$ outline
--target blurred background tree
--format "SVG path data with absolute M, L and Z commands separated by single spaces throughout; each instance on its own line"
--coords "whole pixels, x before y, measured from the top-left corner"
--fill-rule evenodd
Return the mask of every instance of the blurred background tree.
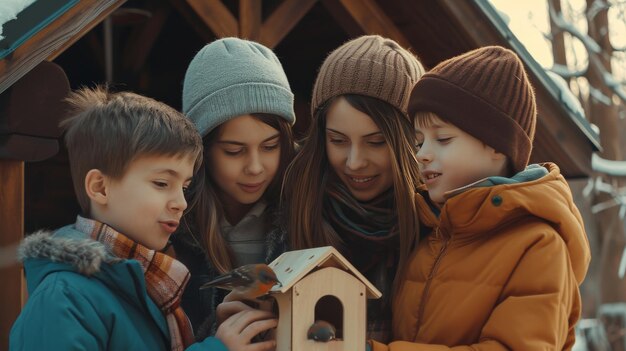
M 590 121 L 599 133 L 602 150 L 591 157 L 593 172 L 588 180 L 568 179 L 577 204 L 584 216 L 588 236 L 592 252 L 592 260 L 587 277 L 581 288 L 583 300 L 583 318 L 578 325 L 579 338 L 574 350 L 626 350 L 626 104 L 626 0 L 528 0 L 524 2 L 513 2 L 509 0 L 490 0 L 522 43 L 562 89 L 563 101 Z
M 608 341 L 612 350 L 624 350 L 626 329 L 626 278 L 626 233 L 624 220 L 626 213 L 626 189 L 623 184 L 626 177 L 626 164 L 623 160 L 626 153 L 626 92 L 626 1 L 610 0 L 587 0 L 581 3 L 568 0 L 548 0 L 548 10 L 550 21 L 550 32 L 545 37 L 551 42 L 554 62 L 550 70 L 567 80 L 571 90 L 577 97 L 588 120 L 599 128 L 602 151 L 594 157 L 593 163 L 595 172 L 585 192 L 590 201 L 593 223 L 588 223 L 588 227 L 594 227 L 590 241 L 592 247 L 593 259 L 585 284 L 583 317 L 590 318 L 596 317 L 604 325 Z M 588 345 L 591 349 L 602 349 L 597 343 Z

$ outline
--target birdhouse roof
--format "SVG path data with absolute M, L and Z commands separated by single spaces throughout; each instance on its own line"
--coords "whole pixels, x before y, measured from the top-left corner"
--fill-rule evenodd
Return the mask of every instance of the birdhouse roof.
M 270 291 L 284 293 L 294 286 L 299 281 L 312 272 L 319 269 L 329 267 L 334 267 L 348 272 L 365 285 L 368 298 L 380 298 L 383 294 L 371 283 L 344 257 L 334 248 L 329 246 L 285 252 L 268 265 L 273 269 L 282 285 L 283 286 L 276 286 Z

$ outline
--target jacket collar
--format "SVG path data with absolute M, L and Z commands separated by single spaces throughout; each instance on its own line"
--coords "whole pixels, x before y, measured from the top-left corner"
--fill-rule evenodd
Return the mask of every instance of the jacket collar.
M 63 271 L 73 272 L 99 280 L 115 293 L 124 297 L 142 309 L 154 319 L 163 334 L 169 342 L 169 333 L 166 322 L 161 312 L 148 296 L 142 269 L 136 260 L 123 260 L 111 255 L 103 244 L 88 237 L 88 235 L 77 230 L 72 224 L 54 232 L 46 231 L 40 231 L 27 236 L 18 249 L 18 258 L 24 263 L 29 294 L 51 273 Z
M 589 247 L 582 218 L 574 203 L 569 186 L 555 164 L 547 163 L 540 166 L 546 169 L 546 175 L 533 180 L 501 183 L 489 186 L 475 186 L 464 190 L 448 199 L 441 209 L 439 217 L 428 204 L 427 194 L 422 193 L 417 195 L 416 200 L 422 224 L 435 229 L 445 237 L 450 237 L 457 242 L 471 241 L 482 236 L 492 235 L 509 224 L 532 217 L 543 221 L 549 225 L 563 238 L 571 257 L 583 258 L 571 262 L 577 279 L 580 283 L 585 276 L 589 258 Z

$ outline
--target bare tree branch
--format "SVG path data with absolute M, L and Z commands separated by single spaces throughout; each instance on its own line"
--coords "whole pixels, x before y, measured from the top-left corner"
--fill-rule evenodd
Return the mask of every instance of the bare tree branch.
M 603 92 L 590 85 L 589 86 L 589 93 L 590 97 L 599 102 L 605 105 L 610 106 L 612 105 L 612 101 L 610 97 L 606 96 Z
M 605 159 L 601 157 L 596 153 L 592 153 L 592 169 L 598 172 L 613 176 L 622 177 L 626 177 L 626 161 L 618 161 Z M 615 192 L 614 189 L 608 189 L 608 192 Z M 596 188 L 600 188 L 598 185 Z M 607 188 L 606 184 L 604 187 Z M 625 188 L 621 190 L 626 190 Z
M 607 9 L 611 7 L 612 6 L 603 0 L 595 0 L 592 5 L 592 6 L 588 8 L 586 12 L 586 16 L 589 21 L 593 20 L 594 17 L 603 10 Z
M 585 75 L 587 71 L 588 67 L 585 68 L 577 71 L 569 69 L 567 66 L 561 64 L 557 64 L 555 63 L 549 70 L 553 72 L 566 79 L 574 78 L 577 77 L 581 77 Z
M 574 37 L 580 40 L 588 51 L 597 54 L 601 54 L 602 50 L 598 43 L 590 37 L 580 31 L 571 23 L 566 20 L 561 13 L 556 13 L 552 6 L 549 6 L 549 11 L 550 17 L 555 25 L 562 30 L 567 32 Z
M 564 31 L 581 41 L 588 53 L 588 64 L 586 68 L 576 71 L 570 69 L 562 65 L 556 64 L 549 70 L 565 78 L 570 78 L 579 77 L 587 73 L 590 64 L 593 68 L 598 71 L 604 85 L 609 88 L 612 92 L 622 100 L 626 102 L 626 93 L 622 86 L 622 82 L 618 81 L 603 65 L 598 56 L 607 55 L 596 41 L 588 35 L 583 33 L 564 18 L 562 13 L 556 11 L 551 4 L 549 10 L 550 17 L 553 22 L 559 29 Z M 597 0 L 587 9 L 587 18 L 591 19 L 596 16 L 599 12 L 607 10 L 611 5 L 603 0 Z M 611 98 L 590 84 L 590 96 L 596 100 L 606 105 L 610 106 L 612 102 Z M 608 28 L 602 28 L 603 35 L 608 35 Z M 578 58 L 575 54 L 574 58 Z
M 626 93 L 623 89 L 621 85 L 610 72 L 607 71 L 598 58 L 594 55 L 589 55 L 589 63 L 594 66 L 594 67 L 601 75 L 604 84 L 615 94 L 623 101 L 626 102 Z

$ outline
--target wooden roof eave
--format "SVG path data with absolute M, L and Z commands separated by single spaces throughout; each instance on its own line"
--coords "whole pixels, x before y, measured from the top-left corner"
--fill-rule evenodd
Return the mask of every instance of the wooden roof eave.
M 565 176 L 571 178 L 588 176 L 591 172 L 591 156 L 593 152 L 601 149 L 599 135 L 592 129 L 590 123 L 585 118 L 570 110 L 563 104 L 559 89 L 543 69 L 532 57 L 523 45 L 513 34 L 490 3 L 486 0 L 463 1 L 447 0 L 442 0 L 441 4 L 477 47 L 488 45 L 501 45 L 510 48 L 518 53 L 525 64 L 531 80 L 536 92 L 539 115 L 533 160 L 551 160 L 558 161 Z
M 25 41 L 10 54 L 0 61 L 0 94 L 44 60 L 52 60 L 60 54 L 108 16 L 127 0 L 82 0 L 76 4 L 41 30 Z

